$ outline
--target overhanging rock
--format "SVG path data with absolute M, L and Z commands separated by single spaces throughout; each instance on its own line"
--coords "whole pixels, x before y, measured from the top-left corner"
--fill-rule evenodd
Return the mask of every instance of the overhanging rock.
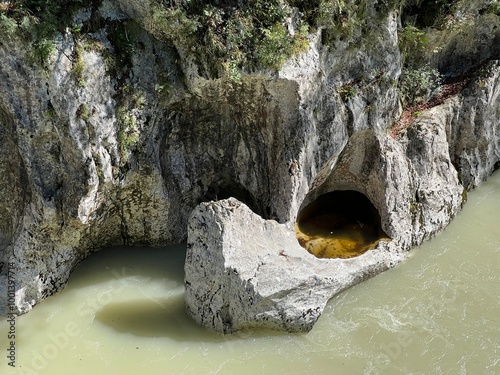
M 264 220 L 235 198 L 224 200 L 201 204 L 195 208 L 189 220 L 187 252 L 185 266 L 185 296 L 188 314 L 198 323 L 219 332 L 228 333 L 248 328 L 266 328 L 291 332 L 309 331 L 320 316 L 328 300 L 337 293 L 393 266 L 403 259 L 403 254 L 390 250 L 391 243 L 382 243 L 375 249 L 355 258 L 347 259 L 319 259 L 309 253 L 298 244 L 293 230 L 285 225 L 272 220 Z

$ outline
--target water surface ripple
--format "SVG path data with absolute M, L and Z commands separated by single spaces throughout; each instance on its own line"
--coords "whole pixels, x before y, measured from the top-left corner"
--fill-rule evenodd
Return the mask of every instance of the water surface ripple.
M 500 374 L 500 174 L 496 173 L 491 179 L 469 195 L 469 200 L 464 209 L 445 231 L 412 252 L 408 260 L 398 267 L 352 288 L 331 300 L 321 318 L 310 333 L 293 335 L 273 332 L 245 332 L 225 337 L 199 327 L 188 318 L 183 308 L 183 264 L 185 247 L 177 246 L 166 249 L 118 248 L 102 251 L 86 260 L 73 274 L 67 288 L 34 308 L 32 312 L 17 319 L 17 366 L 14 370 L 5 364 L 5 354 L 0 361 L 0 374 L 86 375 L 93 374 L 288 374 Z M 4 354 L 7 347 L 6 322 L 1 321 L 0 344 Z

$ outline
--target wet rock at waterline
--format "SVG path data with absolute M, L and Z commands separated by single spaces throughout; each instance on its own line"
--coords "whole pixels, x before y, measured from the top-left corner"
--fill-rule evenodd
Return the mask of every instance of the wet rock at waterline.
M 352 259 L 318 259 L 299 245 L 292 229 L 273 220 L 265 220 L 254 213 L 245 205 L 234 198 L 201 204 L 193 211 L 188 224 L 188 241 L 185 268 L 185 298 L 188 314 L 198 323 L 219 332 L 227 333 L 255 327 L 296 332 L 309 331 L 320 316 L 328 300 L 338 292 L 395 265 L 402 259 L 402 255 L 389 249 L 389 244 L 383 243 L 376 249 Z

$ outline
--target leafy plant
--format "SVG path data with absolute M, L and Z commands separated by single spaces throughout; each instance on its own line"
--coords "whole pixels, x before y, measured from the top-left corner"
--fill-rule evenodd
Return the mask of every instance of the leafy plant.
M 500 3 L 498 2 L 494 2 L 490 3 L 487 9 L 488 12 L 491 13 L 496 14 L 494 15 L 500 16 Z
M 41 65 L 45 64 L 50 56 L 54 52 L 55 46 L 53 40 L 56 32 L 62 31 L 66 28 L 68 20 L 71 20 L 71 15 L 74 10 L 82 6 L 81 2 L 77 0 L 58 1 L 48 0 L 19 0 L 10 2 L 6 10 L 0 14 L 0 30 L 4 31 L 6 36 L 12 36 L 16 34 L 24 38 L 32 44 L 31 52 L 33 61 Z M 85 4 L 92 0 L 84 0 Z
M 340 21 L 341 15 L 347 15 L 348 10 L 347 5 L 344 0 L 330 0 L 328 1 L 321 1 L 319 4 L 319 10 L 318 8 L 319 15 L 319 19 L 322 24 L 326 26 L 335 27 L 335 23 Z
M 422 55 L 428 45 L 428 39 L 425 32 L 412 25 L 407 23 L 403 29 L 402 28 L 398 35 L 399 39 L 399 45 L 403 62 L 406 67 L 417 68 L 422 62 Z
M 18 28 L 18 25 L 15 19 L 9 17 L 2 13 L 0 13 L 0 33 L 5 36 L 10 37 L 12 37 L 16 32 Z
M 150 24 L 150 28 L 154 34 L 164 40 L 168 41 L 176 47 L 181 49 L 188 48 L 194 45 L 195 39 L 194 35 L 199 26 L 197 20 L 198 17 L 189 17 L 187 13 L 181 8 L 167 8 L 157 7 L 153 13 Z
M 276 23 L 268 29 L 263 30 L 264 37 L 256 47 L 256 54 L 259 65 L 276 70 L 280 68 L 289 56 L 300 51 L 307 43 L 297 44 L 300 43 L 300 38 L 305 39 L 304 34 L 306 34 L 307 30 L 306 28 L 302 29 L 300 34 L 293 40 L 287 29 L 281 23 Z
M 50 38 L 40 38 L 33 43 L 33 47 L 32 54 L 33 60 L 43 66 L 48 60 L 50 56 L 54 53 L 55 49 L 55 45 L 54 41 Z
M 402 74 L 400 80 L 400 88 L 402 99 L 404 104 L 409 105 L 417 104 L 428 100 L 439 91 L 441 80 L 441 76 L 437 69 L 433 68 L 428 65 L 421 67 L 422 68 L 405 70 Z
M 169 2 L 169 6 L 157 7 L 153 13 L 150 28 L 154 35 L 176 47 L 182 57 L 191 58 L 201 69 L 201 73 L 209 77 L 226 77 L 238 81 L 242 71 L 259 68 L 279 69 L 286 59 L 307 48 L 307 23 L 301 23 L 293 35 L 289 32 L 286 22 L 291 13 L 291 7 L 281 0 L 262 1 L 256 0 L 246 2 L 214 1 L 210 2 L 181 0 Z
M 403 6 L 406 0 L 379 0 L 375 1 L 357 0 L 313 0 L 309 1 L 295 0 L 286 1 L 292 6 L 297 8 L 303 15 L 303 19 L 312 28 L 321 28 L 323 31 L 323 42 L 329 44 L 338 40 L 352 40 L 352 36 L 361 35 L 366 26 L 367 14 L 365 9 L 370 2 L 381 18 L 387 16 L 392 10 L 399 9 Z
M 346 103 L 351 99 L 357 94 L 357 90 L 354 87 L 352 83 L 344 85 L 337 89 L 337 92 L 340 96 L 342 100 Z
M 425 32 L 413 25 L 408 23 L 399 31 L 399 45 L 402 57 L 403 67 L 399 82 L 399 86 L 403 104 L 410 106 L 427 101 L 438 92 L 441 84 L 441 75 L 436 69 L 427 64 L 424 56 L 429 42 Z
M 86 50 L 98 50 L 103 56 L 109 71 L 112 71 L 114 75 L 119 74 L 120 69 L 128 70 L 130 68 L 132 61 L 132 57 L 139 45 L 139 38 L 140 26 L 133 21 L 128 20 L 128 21 L 109 22 L 106 29 L 107 31 L 107 37 L 112 46 L 112 53 L 103 46 L 98 44 L 94 41 L 85 41 L 84 45 Z

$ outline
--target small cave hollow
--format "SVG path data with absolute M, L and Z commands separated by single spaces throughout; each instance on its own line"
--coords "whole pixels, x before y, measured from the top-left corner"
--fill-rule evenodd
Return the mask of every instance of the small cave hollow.
M 209 185 L 200 201 L 201 202 L 206 202 L 226 199 L 232 197 L 237 199 L 246 205 L 255 213 L 262 217 L 267 218 L 257 201 L 251 193 L 240 184 L 228 178 L 223 178 L 214 182 Z
M 330 192 L 320 196 L 301 210 L 296 221 L 296 234 L 299 244 L 312 254 L 319 258 L 351 258 L 362 254 L 367 251 L 376 247 L 380 241 L 391 241 L 390 237 L 382 230 L 380 214 L 368 198 L 362 193 L 351 190 L 344 190 Z

